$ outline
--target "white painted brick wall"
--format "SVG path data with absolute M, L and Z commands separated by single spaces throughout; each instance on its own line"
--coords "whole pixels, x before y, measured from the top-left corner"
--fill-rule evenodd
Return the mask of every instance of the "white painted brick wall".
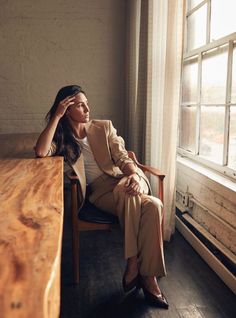
M 92 118 L 111 118 L 119 130 L 123 131 L 124 111 L 125 41 L 125 0 L 52 0 L 48 1 L 18 0 L 10 1 L 2 1 L 0 15 L 0 134 L 11 133 L 17 133 L 40 132 L 44 124 L 43 118 L 51 105 L 59 88 L 72 83 L 82 85 L 86 91 L 91 105 L 92 105 Z

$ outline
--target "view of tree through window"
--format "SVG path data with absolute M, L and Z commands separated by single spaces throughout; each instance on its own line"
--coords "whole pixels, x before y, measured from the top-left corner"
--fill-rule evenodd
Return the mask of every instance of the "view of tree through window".
M 236 20 L 235 16 L 236 8 L 236 0 L 186 0 L 185 37 L 182 76 L 182 93 L 180 117 L 179 152 L 208 165 L 231 177 L 236 177 L 236 59 Z

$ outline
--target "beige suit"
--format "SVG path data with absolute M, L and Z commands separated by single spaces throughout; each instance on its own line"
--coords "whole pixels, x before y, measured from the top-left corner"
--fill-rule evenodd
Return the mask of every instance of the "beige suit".
M 137 255 L 139 263 L 140 274 L 150 276 L 166 276 L 163 249 L 163 242 L 161 226 L 162 216 L 162 204 L 160 200 L 148 194 L 150 191 L 149 183 L 146 177 L 141 170 L 137 168 L 139 175 L 141 175 L 141 187 L 143 194 L 136 196 L 130 196 L 125 193 L 124 184 L 127 178 L 122 172 L 125 165 L 133 161 L 129 158 L 122 138 L 116 135 L 116 131 L 111 122 L 107 120 L 91 120 L 86 126 L 87 137 L 95 159 L 98 165 L 104 174 L 96 179 L 90 186 L 91 193 L 89 196 L 89 200 L 98 207 L 108 212 L 115 214 L 119 217 L 120 223 L 124 231 L 124 241 L 125 259 Z M 86 188 L 86 182 L 83 155 L 81 155 L 73 166 L 73 169 L 78 176 L 80 181 L 80 190 L 81 206 L 85 196 Z M 53 145 L 50 153 L 55 152 L 55 145 Z

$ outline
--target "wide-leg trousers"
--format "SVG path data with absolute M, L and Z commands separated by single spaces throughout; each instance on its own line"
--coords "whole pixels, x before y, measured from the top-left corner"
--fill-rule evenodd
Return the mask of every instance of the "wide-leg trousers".
M 162 228 L 161 227 L 163 215 L 162 208 L 163 206 L 161 200 L 148 194 L 148 187 L 145 180 L 141 177 L 141 187 L 143 194 L 136 196 L 131 196 L 126 193 L 124 185 L 128 177 L 125 177 L 119 179 L 103 174 L 90 185 L 90 194 L 89 199 L 94 205 L 103 210 L 118 216 L 121 227 L 124 233 L 124 250 L 125 258 L 127 259 L 133 256 L 137 256 L 139 269 L 140 274 L 144 276 L 155 276 L 160 277 L 166 275 L 163 246 Z

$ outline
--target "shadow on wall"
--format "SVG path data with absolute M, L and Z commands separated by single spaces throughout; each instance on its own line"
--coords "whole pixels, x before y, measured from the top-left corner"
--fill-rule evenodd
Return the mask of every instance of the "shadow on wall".
M 0 153 L 0 158 L 5 159 L 26 158 L 34 158 L 35 156 L 34 149 L 37 139 L 39 135 L 38 133 L 31 133 L 29 134 L 4 134 L 0 135 L 0 146 L 1 144 Z

